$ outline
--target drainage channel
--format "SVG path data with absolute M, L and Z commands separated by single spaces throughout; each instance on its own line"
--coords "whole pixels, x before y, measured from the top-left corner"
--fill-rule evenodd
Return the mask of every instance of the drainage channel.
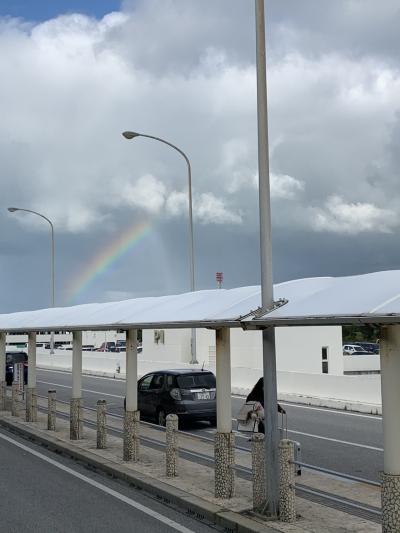
M 296 493 L 298 497 L 328 507 L 345 512 L 345 513 L 377 523 L 381 523 L 381 510 L 376 507 L 363 504 L 345 497 L 335 495 L 321 490 L 314 490 L 307 486 L 302 484 L 296 483 Z M 214 458 L 203 454 L 182 448 L 180 448 L 179 453 L 182 458 L 205 466 L 214 465 Z M 140 441 L 146 445 L 153 449 L 161 450 L 165 449 L 165 444 L 155 439 L 141 436 Z M 236 465 L 235 470 L 238 476 L 243 479 L 251 480 L 252 476 L 251 469 L 242 466 Z M 107 426 L 108 431 L 115 436 L 121 436 L 124 431 Z M 96 422 L 84 419 L 84 425 L 92 427 L 98 427 Z M 70 419 L 68 414 L 57 411 L 57 416 L 66 419 Z M 45 408 L 37 407 L 40 411 L 47 412 Z

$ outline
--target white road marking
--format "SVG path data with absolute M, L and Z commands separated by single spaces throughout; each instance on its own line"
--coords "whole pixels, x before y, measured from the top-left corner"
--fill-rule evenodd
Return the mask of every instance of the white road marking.
M 96 481 L 76 471 L 25 445 L 1 433 L 0 434 L 0 438 L 12 444 L 25 451 L 63 471 L 100 490 L 105 493 L 110 495 L 117 499 L 157 520 L 182 533 L 194 533 L 193 531 L 151 509 Z
M 124 396 L 107 393 L 101 391 L 97 391 L 86 389 L 82 389 L 83 392 L 86 392 L 96 394 L 113 397 L 116 398 L 122 399 L 126 398 Z M 49 382 L 38 380 L 37 379 L 37 383 L 40 383 L 50 385 L 57 387 L 66 388 L 70 389 L 73 387 L 65 385 Z
M 303 409 L 307 409 L 311 410 L 327 412 L 340 415 L 356 417 L 378 420 L 382 420 L 382 415 L 371 415 L 359 413 L 350 412 L 342 410 L 338 410 L 330 408 L 326 408 L 317 406 L 304 405 L 300 404 L 288 403 L 280 400 L 279 404 L 291 407 Z
M 288 428 L 288 433 L 296 434 L 304 436 L 318 439 L 337 443 L 351 446 L 356 447 L 367 449 L 375 451 L 383 452 L 383 448 L 376 447 L 347 441 L 332 438 L 316 435 L 298 431 L 290 430 Z
M 89 374 L 82 373 L 82 377 L 85 378 L 95 379 L 102 380 L 110 380 L 116 382 L 120 381 L 125 382 L 125 378 L 119 377 L 104 376 L 100 376 Z M 55 373 L 64 374 L 70 374 L 71 376 L 71 370 L 66 369 L 64 370 L 51 369 L 47 368 L 41 368 L 39 365 L 37 368 L 38 371 L 43 372 Z

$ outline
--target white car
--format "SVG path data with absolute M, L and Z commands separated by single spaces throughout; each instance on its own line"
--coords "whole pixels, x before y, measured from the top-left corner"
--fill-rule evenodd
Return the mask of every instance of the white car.
M 370 353 L 360 346 L 355 344 L 345 344 L 347 345 L 343 345 L 343 355 L 352 355 L 356 354 L 358 355 L 367 354 L 365 355 L 370 354 Z

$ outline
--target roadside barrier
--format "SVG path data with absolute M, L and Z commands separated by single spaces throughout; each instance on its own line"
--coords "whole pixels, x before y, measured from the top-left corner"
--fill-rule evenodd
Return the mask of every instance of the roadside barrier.
M 48 416 L 47 429 L 51 431 L 56 431 L 56 411 L 57 407 L 56 390 L 48 390 Z
M 279 458 L 279 498 L 280 520 L 284 522 L 294 522 L 296 518 L 295 491 L 295 476 L 294 453 L 294 442 L 287 439 L 280 440 L 278 452 Z
M 176 477 L 178 474 L 178 456 L 179 452 L 178 447 L 178 416 L 175 414 L 169 414 L 166 418 L 166 477 Z
M 107 414 L 107 409 L 106 400 L 98 400 L 97 403 L 97 449 L 105 449 L 107 445 L 107 426 L 106 422 Z
M 13 384 L 12 382 L 12 395 L 11 408 L 11 412 L 12 416 L 18 417 L 19 415 L 21 399 L 21 392 L 18 383 L 14 382 Z
M 291 450 L 288 459 L 283 460 L 283 453 L 280 465 L 281 471 L 281 481 L 286 480 L 282 485 L 282 495 L 288 502 L 292 501 L 294 493 L 304 493 L 313 501 L 324 504 L 323 500 L 327 500 L 326 505 L 344 509 L 348 508 L 350 512 L 360 513 L 360 516 L 370 515 L 375 520 L 381 517 L 381 510 L 370 505 L 358 503 L 336 494 L 332 494 L 300 484 L 295 485 L 295 474 L 300 475 L 302 468 L 320 472 L 380 488 L 381 483 L 309 464 L 301 461 L 300 447 L 297 451 L 298 443 L 290 440 L 293 454 Z M 256 433 L 251 440 L 252 450 L 236 445 L 234 449 L 253 454 L 253 446 L 257 446 L 252 465 L 252 469 L 238 465 L 233 465 L 235 470 L 249 479 L 253 479 L 253 510 L 258 510 L 265 498 L 263 498 L 263 480 L 264 470 L 261 466 L 264 458 L 264 444 L 263 435 L 257 438 L 258 442 L 253 442 Z M 185 436 L 206 442 L 210 445 L 214 443 L 214 439 L 203 435 L 195 435 L 189 432 L 176 429 L 177 436 Z M 195 456 L 214 464 L 214 458 L 185 448 L 181 448 L 182 453 Z M 153 438 L 144 436 L 139 439 L 150 446 L 158 446 L 166 448 L 167 444 Z M 161 432 L 166 432 L 166 427 L 147 421 L 140 421 L 140 425 L 144 425 Z M 288 505 L 289 514 L 285 515 L 285 510 L 280 520 L 284 520 L 286 516 L 293 519 L 295 507 Z M 124 416 L 116 413 L 108 413 L 111 418 L 124 420 Z M 84 422 L 91 426 L 97 427 L 97 422 L 86 418 Z M 108 428 L 114 432 L 123 433 L 120 429 L 108 425 Z M 85 411 L 97 412 L 97 408 L 84 407 Z M 59 404 L 69 405 L 69 401 L 57 400 Z M 68 414 L 61 411 L 57 413 L 68 419 Z M 289 464 L 292 468 L 284 474 L 284 470 Z M 38 395 L 38 398 L 46 399 L 48 397 Z
M 260 433 L 256 433 L 252 435 L 251 442 L 252 472 L 253 500 L 253 510 L 260 513 L 263 512 L 266 503 L 265 480 L 265 459 L 264 438 L 264 434 Z

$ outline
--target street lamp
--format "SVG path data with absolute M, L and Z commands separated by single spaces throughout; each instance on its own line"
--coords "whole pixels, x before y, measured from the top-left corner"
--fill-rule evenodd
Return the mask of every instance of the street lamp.
M 21 211 L 31 213 L 36 215 L 46 220 L 50 224 L 51 232 L 51 305 L 54 309 L 55 303 L 55 257 L 54 234 L 54 227 L 52 222 L 44 215 L 32 210 L 21 208 L 13 207 L 9 207 L 8 210 L 9 212 L 13 213 L 17 211 Z M 50 353 L 54 355 L 54 332 L 51 332 L 50 345 Z
M 149 138 L 160 142 L 169 146 L 181 154 L 186 161 L 188 173 L 188 186 L 189 230 L 189 256 L 190 278 L 190 287 L 191 293 L 195 291 L 194 257 L 193 217 L 192 202 L 192 190 L 191 167 L 190 161 L 185 153 L 179 148 L 173 144 L 161 138 L 154 136 L 131 131 L 126 131 L 122 133 L 123 137 L 129 140 L 139 137 Z M 196 332 L 194 327 L 191 332 L 191 364 L 197 364 L 198 362 L 196 356 Z
M 268 124 L 265 31 L 265 23 L 264 0 L 255 0 L 256 36 L 257 90 L 258 142 L 259 192 L 260 240 L 262 309 L 266 312 L 273 307 L 272 247 L 269 166 Z M 277 404 L 276 357 L 274 326 L 262 330 L 265 421 L 265 456 L 266 490 L 267 499 L 264 513 L 271 517 L 276 517 L 279 513 L 279 484 L 278 461 L 278 433 L 276 408 Z

